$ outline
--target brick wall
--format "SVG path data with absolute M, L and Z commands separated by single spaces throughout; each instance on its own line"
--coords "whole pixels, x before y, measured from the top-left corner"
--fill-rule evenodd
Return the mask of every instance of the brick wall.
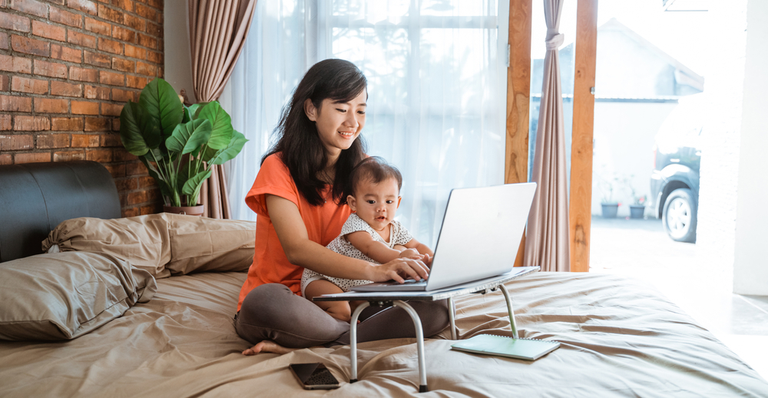
M 119 135 L 119 115 L 126 100 L 138 101 L 140 90 L 155 77 L 163 77 L 163 0 L 0 0 L 0 164 L 84 160 L 99 161 L 111 172 L 119 191 L 123 216 L 156 213 L 162 205 L 157 187 L 141 162 L 122 147 Z

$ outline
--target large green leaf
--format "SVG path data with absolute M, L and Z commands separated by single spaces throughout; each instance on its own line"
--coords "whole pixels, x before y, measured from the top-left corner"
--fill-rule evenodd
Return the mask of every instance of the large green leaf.
M 161 134 L 164 139 L 171 135 L 176 126 L 183 121 L 183 105 L 171 85 L 161 78 L 158 78 L 153 80 L 145 86 L 141 93 L 139 103 L 144 106 L 148 113 L 160 121 L 161 130 Z
M 182 193 L 190 196 L 190 203 L 196 203 L 199 195 L 200 190 L 204 181 L 210 177 L 212 173 L 212 169 L 208 169 L 201 172 L 197 174 L 188 180 L 187 180 L 182 189 Z
M 196 153 L 204 143 L 205 145 L 211 136 L 211 125 L 209 121 L 205 119 L 197 119 L 183 124 L 179 124 L 165 143 L 169 151 L 183 154 Z
M 233 129 L 230 116 L 224 110 L 217 101 L 212 101 L 203 107 L 199 112 L 197 118 L 200 119 L 206 119 L 210 121 L 212 126 L 211 138 L 208 143 L 208 147 L 219 150 L 226 147 L 232 139 L 233 133 Z
M 120 117 L 120 134 L 123 145 L 128 152 L 136 156 L 143 156 L 151 149 L 158 147 L 161 141 L 161 136 L 159 130 L 159 124 L 157 119 L 153 118 L 140 103 L 136 103 L 129 101 L 123 108 Z
M 242 133 L 235 131 L 234 130 L 232 139 L 227 147 L 220 149 L 212 158 L 208 160 L 204 159 L 211 165 L 220 165 L 234 158 L 242 149 L 245 143 L 248 141 Z

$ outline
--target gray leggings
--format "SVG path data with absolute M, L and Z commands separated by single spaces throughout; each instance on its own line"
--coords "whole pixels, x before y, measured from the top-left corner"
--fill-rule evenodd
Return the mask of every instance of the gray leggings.
M 253 344 L 266 340 L 271 340 L 282 346 L 292 348 L 303 348 L 320 345 L 330 345 L 349 344 L 349 324 L 332 317 L 319 307 L 305 298 L 296 295 L 288 288 L 281 284 L 272 283 L 258 286 L 247 295 L 235 320 L 236 331 L 243 338 Z M 362 342 L 392 338 L 415 337 L 415 330 L 412 320 L 404 309 L 393 307 L 368 307 L 361 313 L 358 328 L 358 342 Z M 445 328 L 449 322 L 447 300 L 433 302 L 421 301 L 408 302 L 420 316 L 425 337 L 436 334 Z

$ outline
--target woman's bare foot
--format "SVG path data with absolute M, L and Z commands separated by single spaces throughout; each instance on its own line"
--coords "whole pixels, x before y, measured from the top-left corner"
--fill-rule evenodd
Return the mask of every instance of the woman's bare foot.
M 265 340 L 258 343 L 252 347 L 243 351 L 242 354 L 248 356 L 255 355 L 261 353 L 270 353 L 283 354 L 288 353 L 295 350 L 295 349 L 288 348 L 281 346 L 274 342 L 269 340 Z

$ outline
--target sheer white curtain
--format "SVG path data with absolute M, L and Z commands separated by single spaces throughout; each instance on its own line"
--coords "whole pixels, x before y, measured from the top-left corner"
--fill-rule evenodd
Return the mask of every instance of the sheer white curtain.
M 435 243 L 449 192 L 453 188 L 502 184 L 504 169 L 508 3 L 496 0 L 375 0 L 317 1 L 283 0 L 258 2 L 251 32 L 231 80 L 233 125 L 251 140 L 230 166 L 230 194 L 234 219 L 255 219 L 255 214 L 242 202 L 257 173 L 261 156 L 269 148 L 281 109 L 306 70 L 317 61 L 328 58 L 342 58 L 357 64 L 369 80 L 367 119 L 363 134 L 369 154 L 381 156 L 398 167 L 404 175 L 403 198 L 397 217 L 421 241 L 431 245 Z

